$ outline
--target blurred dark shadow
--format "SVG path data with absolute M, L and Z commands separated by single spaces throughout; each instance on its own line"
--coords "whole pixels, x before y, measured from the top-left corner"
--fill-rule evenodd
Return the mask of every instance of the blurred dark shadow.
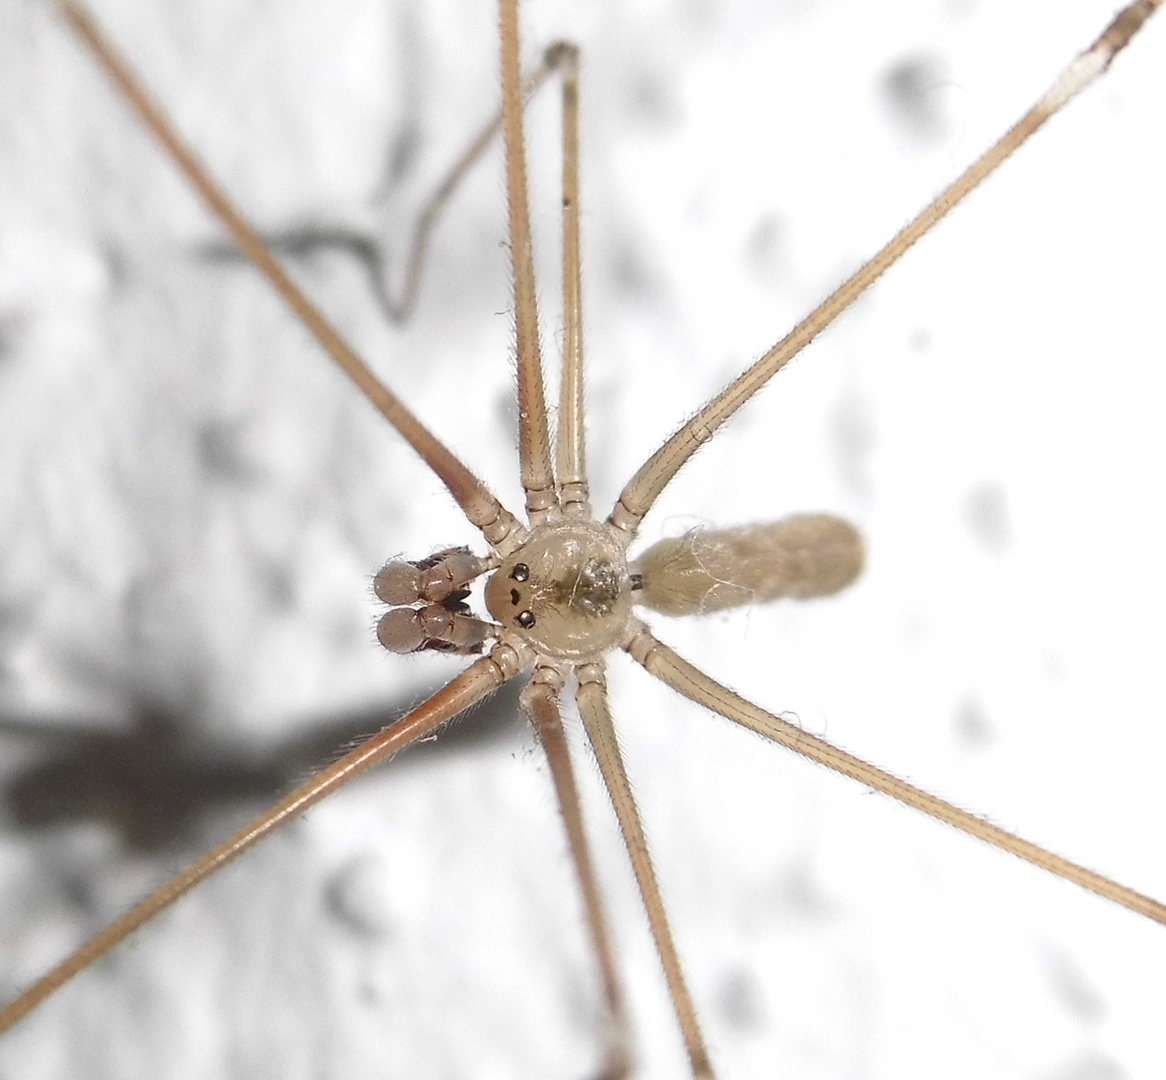
M 143 700 L 138 706 L 129 731 L 95 731 L 80 720 L 0 714 L 0 739 L 29 742 L 42 749 L 34 761 L 10 774 L 0 795 L 9 825 L 27 832 L 102 820 L 115 828 L 127 849 L 158 851 L 181 846 L 195 837 L 203 817 L 240 803 L 272 803 L 295 786 L 401 716 L 422 696 L 320 718 L 312 731 L 256 753 L 204 742 L 188 734 L 199 729 L 197 721 L 171 706 Z M 451 722 L 435 736 L 403 751 L 394 767 L 419 765 L 441 756 L 479 752 L 495 746 L 521 746 L 525 727 L 518 707 L 518 688 L 513 681 L 473 710 Z

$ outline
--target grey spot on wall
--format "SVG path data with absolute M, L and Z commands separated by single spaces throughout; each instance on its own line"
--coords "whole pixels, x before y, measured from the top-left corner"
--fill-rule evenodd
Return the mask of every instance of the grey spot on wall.
M 281 612 L 289 612 L 295 609 L 298 602 L 297 582 L 293 570 L 285 561 L 264 557 L 258 557 L 255 562 L 254 567 L 256 584 L 261 588 L 273 610 Z
M 769 212 L 760 216 L 746 238 L 744 254 L 749 269 L 764 282 L 772 282 L 781 276 L 787 262 L 788 256 L 785 241 L 785 223 L 777 213 Z
M 658 56 L 642 54 L 643 63 L 626 82 L 624 93 L 627 115 L 632 121 L 651 132 L 658 133 L 676 127 L 684 117 L 683 103 L 674 95 L 675 78 L 666 65 L 668 61 Z
M 792 862 L 778 880 L 774 900 L 786 914 L 810 923 L 827 919 L 833 914 L 833 905 L 815 871 L 810 854 L 806 853 Z
M 386 178 L 385 189 L 395 187 L 413 172 L 416 167 L 421 147 L 421 135 L 415 123 L 408 123 L 395 133 L 390 141 L 386 156 L 385 174 Z
M 953 724 L 956 737 L 961 744 L 969 749 L 980 749 L 993 741 L 995 733 L 983 702 L 976 696 L 967 696 L 959 701 L 956 706 L 953 719 Z
M 27 320 L 26 316 L 15 310 L 0 311 L 0 363 L 7 361 L 19 351 L 21 334 L 25 329 Z
M 1010 546 L 1011 538 L 1007 493 L 1002 484 L 995 482 L 985 482 L 970 489 L 965 495 L 963 502 L 963 516 L 965 525 L 972 538 L 985 551 L 994 555 L 1002 554 Z
M 495 429 L 505 437 L 517 442 L 518 418 L 518 407 L 512 390 L 509 386 L 504 390 L 496 395 L 492 411 Z
M 944 139 L 949 129 L 949 122 L 943 99 L 943 92 L 949 81 L 941 61 L 927 55 L 905 56 L 886 71 L 880 82 L 879 95 L 894 128 L 900 136 L 918 144 L 932 144 Z
M 658 294 L 650 260 L 645 258 L 642 249 L 633 243 L 625 242 L 614 246 L 607 252 L 605 275 L 610 287 L 634 300 L 647 300 Z
M 866 496 L 871 492 L 873 484 L 869 464 L 877 444 L 876 424 L 869 402 L 861 393 L 850 391 L 843 394 L 834 410 L 830 424 L 840 480 L 843 487 L 856 496 Z
M 1058 948 L 1049 947 L 1042 958 L 1044 971 L 1056 1000 L 1068 1012 L 1080 1020 L 1093 1022 L 1101 1020 L 1106 1012 L 1105 1002 L 1100 992 L 1093 984 L 1084 970 L 1070 954 Z
M 326 881 L 323 891 L 324 908 L 329 917 L 348 932 L 361 939 L 377 939 L 390 932 L 390 920 L 386 913 L 387 907 L 383 889 L 384 868 L 374 860 L 362 857 L 351 860 L 340 867 Z
M 1049 1071 L 1038 1075 L 1038 1080 L 1128 1080 L 1130 1074 L 1118 1061 L 1099 1051 L 1087 1050 Z
M 740 1030 L 755 1030 L 763 1025 L 765 1014 L 760 992 L 755 977 L 747 967 L 736 967 L 727 974 L 720 988 L 718 1002 L 722 1014 L 730 1025 Z
M 209 478 L 243 486 L 251 485 L 260 479 L 260 470 L 248 459 L 245 444 L 244 424 L 241 420 L 209 419 L 197 427 L 196 435 L 198 460 Z

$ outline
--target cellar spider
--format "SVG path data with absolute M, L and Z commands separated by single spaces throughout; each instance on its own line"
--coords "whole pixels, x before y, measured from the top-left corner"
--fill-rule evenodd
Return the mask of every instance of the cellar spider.
M 1152 126 L 1137 110 L 1161 99 L 1151 41 L 1140 43 L 685 469 L 650 519 L 662 533 L 825 505 L 860 518 L 872 556 L 864 582 L 852 595 L 658 628 L 684 655 L 815 731 L 1153 895 L 1162 896 L 1150 677 L 1161 641 L 1138 615 L 1156 595 L 1151 420 L 1159 266 L 1145 250 L 1162 235 Z M 838 55 L 847 47 L 834 18 L 763 16 L 742 7 L 710 23 L 630 14 L 603 30 L 558 21 L 558 12 L 526 30 L 531 43 L 566 33 L 584 45 L 584 150 L 589 128 L 609 118 L 612 145 L 583 161 L 595 485 L 613 491 L 685 413 L 786 327 L 1014 116 L 1109 18 L 1106 4 L 1051 5 L 1018 27 L 1014 10 L 941 17 L 912 9 L 905 28 L 847 9 L 847 34 L 873 55 Z M 1161 943 L 1149 925 L 727 729 L 610 665 L 617 718 L 664 878 L 670 911 L 722 1075 L 1142 1075 L 1160 1004 Z M 600 1022 L 593 972 L 546 779 L 526 756 L 387 771 L 253 855 L 11 1035 L 6 1051 L 17 1073 L 579 1075 L 595 1063 Z M 382 546 L 362 556 L 370 566 L 385 555 L 384 519 L 399 509 L 368 478 L 389 475 L 413 496 L 412 522 L 393 523 L 390 548 L 413 558 L 466 531 L 405 454 L 382 444 L 245 272 L 213 265 L 168 276 L 156 248 L 131 248 L 164 225 L 169 248 L 191 251 L 214 234 L 139 136 L 99 160 L 110 171 L 149 174 L 143 205 L 109 192 L 78 242 L 65 195 L 42 195 L 41 213 L 59 212 L 51 257 L 72 271 L 52 295 L 77 319 L 101 292 L 93 236 L 160 272 L 137 316 L 114 310 L 126 348 L 147 339 L 127 379 L 142 378 L 170 351 L 243 385 L 226 404 L 274 431 L 276 450 L 246 449 L 270 472 L 312 438 L 359 459 L 361 504 L 332 530 Z M 206 650 L 221 664 L 201 712 L 207 724 L 265 727 L 333 702 L 449 674 L 441 659 L 354 659 L 336 643 L 353 623 L 330 599 L 359 568 L 319 540 L 266 552 L 269 563 L 323 563 L 291 617 L 262 619 L 229 590 L 258 563 L 253 548 L 208 603 L 220 605 Z M 438 360 L 392 384 L 425 417 L 454 417 L 478 472 L 503 478 L 512 441 L 481 401 L 500 397 L 496 369 L 468 388 L 482 357 L 505 354 L 509 320 L 484 330 L 450 325 L 449 294 L 479 292 L 474 265 L 442 271 L 436 258 L 418 320 L 402 335 L 377 325 L 348 263 L 311 264 L 304 270 L 384 356 L 416 355 L 426 335 Z M 684 1066 L 611 826 L 596 802 L 594 845 L 609 880 L 642 1075 L 675 1075 Z M 240 118 L 209 120 L 192 136 L 267 226 L 307 215 L 286 188 L 352 184 L 272 168 L 271 154 L 238 147 Z M 165 63 L 165 29 L 102 11 L 167 102 L 189 100 L 196 120 L 224 93 L 221 77 Z M 431 92 L 463 102 L 494 70 L 490 10 L 440 26 L 441 46 L 457 59 Z M 940 83 L 938 137 L 897 116 L 881 89 L 893 72 Z M 148 875 L 116 855 L 92 905 L 116 915 Z M 848 136 L 810 140 L 803 151 L 775 102 L 796 102 L 798 131 L 835 131 L 834 97 L 863 103 Z M 97 95 L 91 73 L 59 37 L 37 85 L 75 77 L 81 102 Z M 214 358 L 263 346 L 271 411 L 239 405 L 255 369 Z M 28 935 L 22 982 L 62 951 L 61 915 Z M 446 229 L 456 237 L 486 234 L 476 200 L 498 180 L 471 180 Z M 94 540 L 80 544 L 72 592 L 58 602 L 71 611 L 101 573 Z M 80 166 L 87 107 L 106 119 L 112 100 L 82 105 L 71 144 L 29 156 Z M 1122 556 L 1099 569 L 1097 523 L 1121 522 Z M 81 608 L 68 647 L 111 648 Z M 659 194 L 670 155 L 697 174 L 677 195 Z M 182 293 L 191 325 L 166 326 L 158 296 Z M 809 176 L 839 222 L 800 212 Z M 286 502 L 262 505 L 255 516 L 295 518 L 312 482 Z M 718 75 L 742 121 L 702 103 Z M 602 78 L 612 70 L 637 103 L 623 118 Z M 20 849 L 7 852 L 13 895 L 29 904 Z M 212 1001 L 228 1035 L 205 1038 L 198 1010 Z M 262 629 L 267 644 L 241 660 L 239 642 Z M 838 205 L 862 170 L 859 212 Z M 322 984 L 340 999 L 309 1003 L 305 983 Z M 1124 725 L 1112 750 L 1092 720 Z M 216 55 L 241 21 L 193 56 Z M 657 172 L 629 192 L 623 170 Z M 240 980 L 236 956 L 262 966 Z

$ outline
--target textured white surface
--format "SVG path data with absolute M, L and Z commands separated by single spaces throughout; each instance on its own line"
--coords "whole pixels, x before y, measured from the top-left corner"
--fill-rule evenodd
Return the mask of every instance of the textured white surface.
M 1158 898 L 1166 898 L 1162 784 L 1162 429 L 1166 24 L 1152 25 L 1113 69 L 761 396 L 684 471 L 646 523 L 645 537 L 817 508 L 851 516 L 870 541 L 869 572 L 846 596 L 683 624 L 653 620 L 661 636 L 726 684 L 912 781 Z M 386 657 L 373 646 L 369 576 L 382 559 L 475 539 L 432 480 L 329 367 L 251 271 L 198 253 L 218 232 L 40 2 L 0 4 L 0 592 L 5 706 L 116 723 L 133 688 L 182 706 L 210 737 L 261 746 L 347 706 L 415 694 L 451 672 L 453 661 Z M 1112 0 L 527 4 L 526 55 L 564 35 L 583 46 L 585 284 L 593 488 L 600 507 L 670 430 L 813 305 L 1036 97 L 1111 17 L 1111 2 Z M 690 709 L 617 656 L 610 666 L 614 708 L 697 1002 L 723 1078 L 979 1077 L 1096 1080 L 1153 1075 L 1161 1065 L 1166 931 L 984 848 Z M 548 782 L 530 742 L 387 768 L 233 868 L 56 998 L 0 1045 L 0 1072 L 14 1077 L 579 1078 L 597 1062 L 598 997 Z M 497 98 L 492 3 L 121 2 L 98 4 L 100 15 L 214 170 L 266 230 L 312 222 L 382 230 L 398 252 L 412 208 Z M 385 324 L 354 261 L 338 254 L 298 262 L 299 276 L 405 400 L 517 508 L 501 171 L 497 153 L 467 183 L 439 232 L 417 319 L 404 332 Z M 195 852 L 148 863 L 96 826 L 0 838 L 0 935 L 5 993 L 32 978 Z M 630 878 L 592 769 L 578 756 L 630 992 L 643 1078 L 684 1076 L 681 1049 Z M 547 354 L 555 355 L 557 116 L 552 94 L 531 113 Z M 211 476 L 197 452 L 199 431 L 217 431 L 230 466 Z M 416 155 L 386 188 L 383 159 L 412 130 Z M 916 109 L 895 106 L 891 84 L 925 88 Z M 238 819 L 208 821 L 208 846 Z

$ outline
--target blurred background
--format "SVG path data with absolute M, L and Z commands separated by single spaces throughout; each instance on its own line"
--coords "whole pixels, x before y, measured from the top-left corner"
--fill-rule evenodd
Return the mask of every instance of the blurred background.
M 457 659 L 387 656 L 375 645 L 371 576 L 384 560 L 478 541 L 437 484 L 331 366 L 206 215 L 43 2 L 3 0 L 0 25 L 0 984 L 6 999 L 296 782 L 451 678 Z M 688 465 L 645 522 L 644 543 L 697 528 L 827 509 L 855 520 L 869 542 L 868 572 L 846 595 L 683 622 L 651 619 L 661 639 L 742 694 L 935 793 L 1158 899 L 1166 898 L 1162 836 L 1164 523 L 1160 489 L 1166 157 L 1160 137 L 1166 27 L 1152 24 L 1113 70 L 819 340 Z M 523 7 L 527 61 L 562 36 L 582 45 L 584 277 L 593 499 L 601 513 L 662 438 L 818 302 L 1026 108 L 1110 19 L 1114 0 L 960 0 L 539 3 Z M 0 1043 L 0 1075 L 27 1078 L 586 1078 L 600 1061 L 600 998 L 546 768 L 505 694 L 456 727 L 365 779 L 215 879 L 69 987 Z M 1159 1061 L 1166 932 L 689 707 L 618 655 L 608 666 L 614 710 L 697 1004 L 723 1078 L 981 1077 L 1094 1080 L 1147 1076 Z M 438 229 L 415 317 L 403 328 L 387 319 L 378 290 L 397 282 L 416 209 L 498 100 L 493 3 L 120 1 L 95 8 L 177 123 L 263 232 L 280 241 L 298 278 L 404 400 L 514 508 L 520 507 L 501 151 L 467 178 Z M 683 1053 L 629 871 L 592 765 L 576 755 L 627 983 L 642 1078 L 684 1076 Z M 550 91 L 528 113 L 545 350 L 553 379 L 558 347 L 558 104 Z

